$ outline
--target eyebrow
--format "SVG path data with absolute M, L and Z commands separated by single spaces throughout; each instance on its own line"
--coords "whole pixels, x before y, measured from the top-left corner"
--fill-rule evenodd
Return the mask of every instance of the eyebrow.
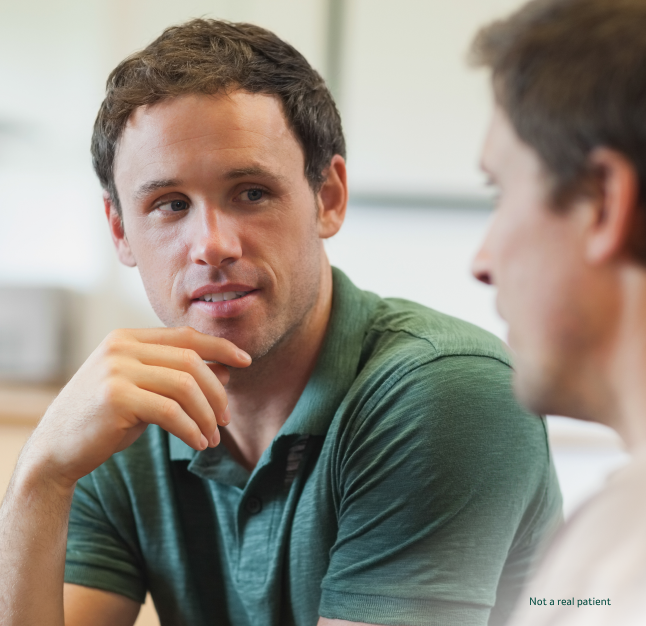
M 261 167 L 253 166 L 246 168 L 239 168 L 228 171 L 224 176 L 224 180 L 234 180 L 246 177 L 260 177 L 272 180 L 276 182 L 283 182 L 285 179 L 281 176 L 273 173 Z
M 224 176 L 224 180 L 234 180 L 247 177 L 262 177 L 279 183 L 285 180 L 283 176 L 277 175 L 261 167 L 253 166 L 246 168 L 239 168 L 228 171 Z M 183 181 L 179 179 L 159 179 L 157 180 L 147 181 L 140 186 L 135 193 L 136 200 L 140 201 L 145 199 L 151 194 L 157 191 L 173 187 L 178 187 L 182 185 Z
M 157 180 L 148 181 L 140 186 L 135 193 L 135 198 L 138 200 L 142 200 L 149 196 L 152 193 L 162 189 L 166 189 L 172 187 L 176 187 L 181 185 L 182 181 L 178 179 L 161 179 Z

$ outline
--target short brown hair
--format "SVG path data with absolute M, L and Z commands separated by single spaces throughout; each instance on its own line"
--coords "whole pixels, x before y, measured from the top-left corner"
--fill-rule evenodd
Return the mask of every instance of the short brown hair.
M 114 179 L 114 161 L 118 142 L 130 116 L 136 108 L 184 94 L 213 94 L 235 89 L 278 96 L 281 100 L 286 120 L 303 148 L 305 159 L 305 175 L 313 191 L 318 191 L 324 179 L 324 173 L 335 153 L 345 157 L 345 144 L 340 117 L 333 99 L 322 78 L 298 51 L 271 32 L 255 25 L 207 19 L 195 19 L 184 24 L 168 28 L 163 34 L 144 49 L 128 57 L 115 68 L 108 78 L 105 97 L 95 122 L 91 148 L 94 168 L 104 189 L 108 192 L 117 209 L 121 211 Z
M 497 101 L 506 112 L 520 138 L 535 149 L 554 182 L 554 205 L 563 206 L 589 176 L 588 161 L 591 151 L 598 147 L 612 148 L 624 154 L 635 167 L 640 185 L 639 204 L 646 207 L 646 0 L 533 0 L 507 19 L 495 22 L 481 30 L 473 42 L 471 56 L 475 64 L 491 68 Z

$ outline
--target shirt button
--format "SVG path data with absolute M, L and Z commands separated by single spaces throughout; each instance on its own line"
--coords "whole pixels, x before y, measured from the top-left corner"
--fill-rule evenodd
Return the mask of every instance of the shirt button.
M 262 507 L 262 502 L 258 497 L 250 496 L 246 501 L 245 507 L 247 512 L 253 515 L 257 514 L 261 511 Z

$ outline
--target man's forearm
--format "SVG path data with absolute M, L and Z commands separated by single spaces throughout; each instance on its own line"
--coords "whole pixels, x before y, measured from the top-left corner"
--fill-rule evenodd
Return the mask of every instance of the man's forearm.
M 92 472 L 115 453 L 131 445 L 151 423 L 157 424 L 197 450 L 219 444 L 218 424 L 225 425 L 231 420 L 224 386 L 230 377 L 226 367 L 248 367 L 252 358 L 228 340 L 203 334 L 187 327 L 170 329 L 123 329 L 113 331 L 91 355 L 50 406 L 23 450 L 0 512 L 0 626 L 64 626 L 64 564 L 70 508 L 76 481 Z M 116 601 L 111 603 L 123 624 L 133 623 L 139 606 Z M 76 613 L 81 601 L 77 592 L 69 610 Z
M 24 462 L 19 462 L 0 510 L 0 626 L 64 626 L 63 595 L 63 586 L 67 532 L 71 502 L 74 489 L 73 485 L 61 486 L 48 479 L 44 473 L 35 471 Z

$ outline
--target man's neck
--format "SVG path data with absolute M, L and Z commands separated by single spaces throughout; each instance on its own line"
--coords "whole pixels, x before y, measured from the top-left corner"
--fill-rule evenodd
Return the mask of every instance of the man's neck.
M 596 337 L 588 354 L 584 355 L 578 368 L 577 385 L 581 411 L 588 418 L 614 428 L 621 436 L 630 450 L 646 446 L 646 334 L 646 272 L 642 266 L 627 265 L 618 272 L 618 279 L 610 299 L 616 312 L 612 317 L 605 320 L 603 334 Z
M 646 447 L 646 272 L 642 266 L 630 266 L 621 274 L 620 316 L 610 344 L 611 348 L 605 352 L 606 364 L 603 375 L 607 382 L 607 400 L 601 408 L 601 415 L 599 420 L 617 430 L 631 450 Z
M 247 371 L 241 371 L 238 376 L 233 376 L 227 388 L 232 421 L 227 427 L 221 429 L 222 441 L 237 462 L 250 470 L 254 468 L 263 452 L 267 448 L 291 413 L 307 384 L 316 364 L 325 336 L 331 312 L 332 298 L 332 275 L 330 265 L 326 262 L 322 272 L 319 294 L 314 305 L 299 325 L 264 357 L 260 359 Z

